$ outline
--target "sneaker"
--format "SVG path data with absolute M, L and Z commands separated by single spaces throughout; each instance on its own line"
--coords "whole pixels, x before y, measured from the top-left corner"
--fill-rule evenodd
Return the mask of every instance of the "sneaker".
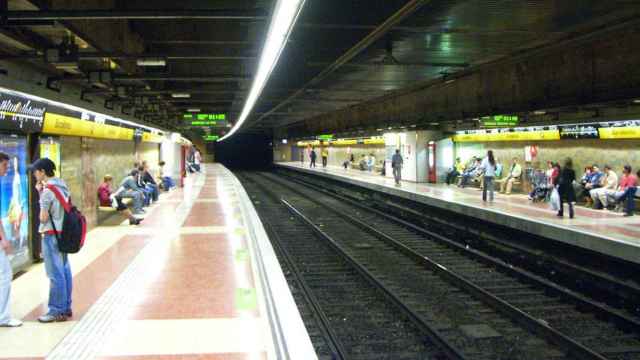
M 0 327 L 19 327 L 23 325 L 23 322 L 19 320 L 15 319 L 10 319 L 9 321 L 3 324 L 0 324 Z
M 132 218 L 134 219 L 130 219 L 129 222 L 130 225 L 139 225 L 142 221 L 142 219 L 138 218 Z
M 624 215 L 622 216 L 626 217 L 630 217 L 634 215 L 633 213 L 624 213 Z
M 67 321 L 67 316 L 63 314 L 53 315 L 55 314 L 47 314 L 40 316 L 38 319 L 39 322 L 44 323 L 62 322 Z

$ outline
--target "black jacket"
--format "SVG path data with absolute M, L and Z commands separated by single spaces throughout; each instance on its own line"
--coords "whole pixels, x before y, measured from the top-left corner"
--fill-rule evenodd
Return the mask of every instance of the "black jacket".
M 576 202 L 576 197 L 575 192 L 573 187 L 573 183 L 575 180 L 575 171 L 572 169 L 564 167 L 561 171 L 559 176 L 555 180 L 558 187 L 558 191 L 560 195 L 565 201 L 572 202 Z

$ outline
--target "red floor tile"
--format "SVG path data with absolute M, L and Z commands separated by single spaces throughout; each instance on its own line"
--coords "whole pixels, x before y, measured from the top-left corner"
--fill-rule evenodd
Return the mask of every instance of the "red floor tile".
M 191 227 L 198 226 L 220 226 L 225 225 L 225 215 L 221 204 L 217 203 L 195 203 L 192 208 L 183 226 Z M 200 197 L 204 197 L 202 193 Z
M 73 304 L 74 320 L 79 320 L 87 311 L 92 304 L 108 289 L 121 273 L 130 263 L 151 238 L 149 236 L 141 235 L 136 236 L 130 235 L 122 238 L 85 268 L 73 278 Z M 39 316 L 47 311 L 47 307 L 45 302 L 30 312 L 23 320 L 28 321 L 34 321 Z M 69 258 L 73 269 L 73 255 Z
M 239 284 L 237 280 L 235 255 L 226 235 L 205 235 L 199 234 L 181 236 L 179 241 L 172 242 L 170 253 L 159 272 L 160 276 L 147 286 L 145 297 L 133 308 L 132 319 L 182 319 L 228 317 L 238 316 L 239 312 L 235 307 L 235 292 Z M 253 284 L 251 268 L 247 267 L 244 271 L 250 284 Z
M 96 359 L 100 360 L 148 360 L 152 359 L 167 360 L 243 360 L 256 359 L 255 355 L 243 353 L 226 353 L 222 354 L 191 354 L 169 355 L 154 355 L 132 356 L 122 356 L 102 357 Z M 260 359 L 267 359 L 266 353 L 262 352 L 260 355 Z

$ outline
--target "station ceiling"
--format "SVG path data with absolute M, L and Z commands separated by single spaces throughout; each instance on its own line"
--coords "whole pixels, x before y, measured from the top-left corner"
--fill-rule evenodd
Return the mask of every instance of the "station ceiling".
M 456 73 L 565 39 L 577 33 L 587 33 L 640 15 L 640 2 L 625 0 L 466 0 L 307 0 L 288 44 L 244 131 L 266 132 L 361 103 L 434 79 L 446 79 Z M 110 106 L 124 106 L 124 111 L 166 128 L 180 128 L 184 124 L 182 116 L 187 110 L 196 108 L 206 113 L 224 113 L 232 121 L 238 117 L 255 73 L 274 0 L 182 0 L 178 5 L 172 0 L 7 0 L 8 15 L 0 30 L 0 58 L 29 63 L 51 74 L 52 86 L 57 82 L 75 82 L 89 93 L 101 94 Z M 79 58 L 76 64 L 52 64 L 43 60 L 45 51 L 69 39 L 79 46 Z M 113 78 L 102 83 L 88 82 L 89 72 L 110 71 Z M 138 59 L 165 59 L 165 67 L 137 66 Z M 173 98 L 178 93 L 189 94 L 190 98 Z M 224 127 L 207 132 L 224 132 Z

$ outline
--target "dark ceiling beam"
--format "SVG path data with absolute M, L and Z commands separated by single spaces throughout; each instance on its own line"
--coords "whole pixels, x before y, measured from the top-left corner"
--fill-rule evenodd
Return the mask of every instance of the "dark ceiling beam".
M 97 60 L 105 58 L 116 60 L 160 59 L 171 60 L 252 60 L 258 56 L 254 54 L 235 54 L 231 55 L 209 54 L 152 54 L 148 53 L 140 54 L 128 54 L 116 52 L 79 52 L 78 57 L 84 60 Z M 36 52 L 28 52 L 15 55 L 0 56 L 0 60 L 35 60 L 42 59 L 43 55 Z
M 249 10 L 184 10 L 180 9 L 172 10 L 156 10 L 51 10 L 29 11 L 9 11 L 4 14 L 3 18 L 9 21 L 17 22 L 22 21 L 34 21 L 51 20 L 55 21 L 82 20 L 192 20 L 196 19 L 213 20 L 238 20 L 261 21 L 266 19 L 267 15 L 264 10 L 247 9 Z
M 213 41 L 205 40 L 152 40 L 147 43 L 154 45 L 154 44 L 173 45 L 214 45 L 237 46 L 251 46 L 255 45 L 259 43 L 258 41 L 229 41 L 217 40 Z
M 343 67 L 350 68 L 358 68 L 369 69 L 373 68 L 386 69 L 401 69 L 413 70 L 417 68 L 432 67 L 449 67 L 464 68 L 470 65 L 467 63 L 460 63 L 438 62 L 421 62 L 417 63 L 402 63 L 394 64 L 372 63 L 352 63 L 344 64 Z M 330 65 L 332 63 L 324 62 L 307 62 L 306 65 L 312 67 L 322 67 Z
M 640 97 L 640 69 L 636 66 L 640 61 L 637 45 L 640 41 L 640 20 L 634 19 L 627 22 L 619 22 L 596 31 L 577 35 L 488 63 L 478 65 L 443 78 L 420 83 L 393 93 L 342 109 L 307 118 L 287 128 L 283 127 L 280 135 L 293 136 L 348 131 L 355 129 L 430 122 L 449 122 L 487 115 L 521 113 L 542 109 L 571 108 L 615 101 L 625 101 L 629 104 Z
M 348 50 L 333 63 L 324 69 L 323 71 L 285 100 L 270 110 L 267 114 L 268 115 L 275 112 L 283 107 L 293 100 L 304 94 L 306 89 L 320 83 L 343 65 L 348 63 L 367 48 L 385 35 L 392 28 L 414 13 L 424 5 L 432 0 L 410 0 L 399 10 L 386 20 L 350 49 Z M 265 115 L 259 117 L 254 123 L 259 121 L 267 115 Z
M 198 75 L 182 75 L 160 74 L 148 74 L 144 75 L 114 75 L 114 81 L 124 82 L 133 81 L 176 81 L 199 82 L 236 82 L 250 80 L 251 76 L 227 75 L 210 75 L 206 74 Z M 181 90 L 181 92 L 188 92 L 188 90 Z
M 390 31 L 400 31 L 412 33 L 431 34 L 454 34 L 477 35 L 514 35 L 547 36 L 554 36 L 566 34 L 563 32 L 544 32 L 528 30 L 510 29 L 483 30 L 479 29 L 459 28 L 448 28 L 444 27 L 438 28 L 426 27 L 394 26 Z M 373 25 L 338 24 L 301 23 L 301 27 L 310 29 L 343 31 L 345 30 L 368 31 L 374 30 L 377 26 Z

